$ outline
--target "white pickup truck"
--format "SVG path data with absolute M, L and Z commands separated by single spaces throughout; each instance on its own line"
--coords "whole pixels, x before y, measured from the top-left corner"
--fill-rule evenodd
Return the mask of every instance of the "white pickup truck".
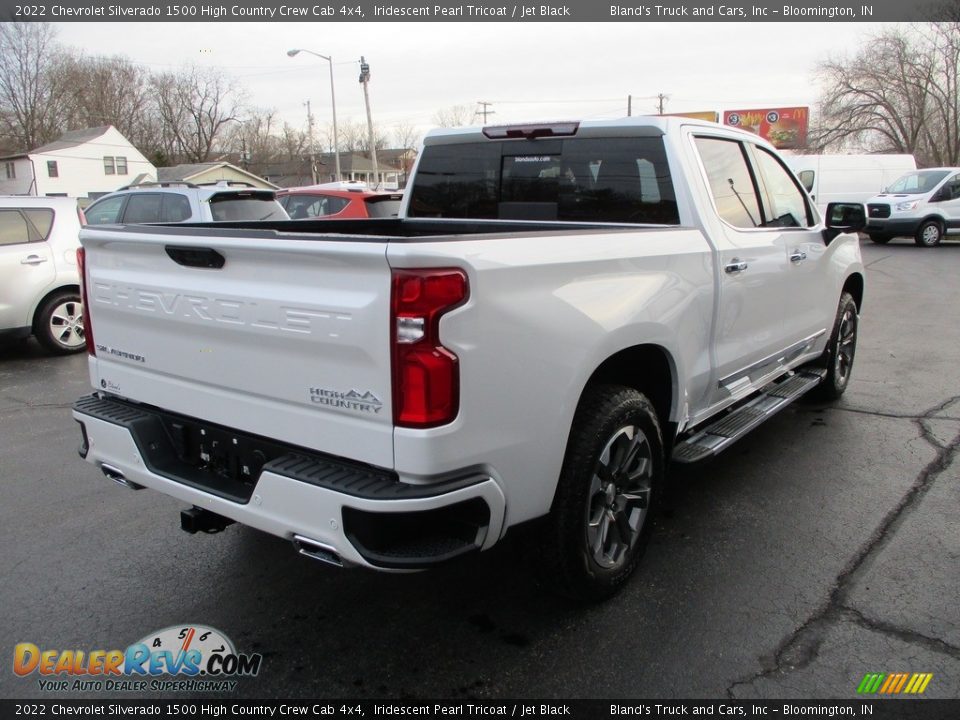
M 615 121 L 524 125 L 436 131 L 427 136 L 398 219 L 87 227 L 81 234 L 89 371 L 96 393 L 78 400 L 73 412 L 83 431 L 80 455 L 122 486 L 159 490 L 192 506 L 180 517 L 185 530 L 215 532 L 236 521 L 291 540 L 301 553 L 331 564 L 399 571 L 425 568 L 495 545 L 511 527 L 538 519 L 538 561 L 568 594 L 600 599 L 619 589 L 639 563 L 669 462 L 695 462 L 715 454 L 807 390 L 834 399 L 848 386 L 865 279 L 856 233 L 866 221 L 863 205 L 833 203 L 825 221 L 771 146 L 752 134 L 683 118 L 640 117 Z

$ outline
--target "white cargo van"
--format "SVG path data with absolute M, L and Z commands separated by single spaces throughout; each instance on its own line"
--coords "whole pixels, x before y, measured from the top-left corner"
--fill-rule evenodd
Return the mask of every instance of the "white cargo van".
M 905 173 L 917 169 L 913 155 L 903 154 L 857 154 L 853 155 L 796 155 L 784 157 L 788 164 L 811 195 L 822 215 L 829 202 L 863 202 L 883 191 L 895 180 Z
M 946 234 L 960 234 L 960 167 L 930 168 L 907 173 L 892 183 L 886 191 L 868 200 L 868 222 L 865 230 L 874 242 L 885 243 L 895 237 L 902 236 L 913 237 L 916 244 L 927 247 L 937 246 Z

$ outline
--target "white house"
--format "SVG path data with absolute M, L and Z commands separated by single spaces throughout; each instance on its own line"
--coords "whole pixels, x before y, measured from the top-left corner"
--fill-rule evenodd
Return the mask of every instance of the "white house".
M 67 132 L 55 141 L 24 153 L 0 158 L 0 194 L 17 195 L 84 197 L 95 198 L 129 184 L 157 179 L 156 168 L 114 127 L 110 125 Z

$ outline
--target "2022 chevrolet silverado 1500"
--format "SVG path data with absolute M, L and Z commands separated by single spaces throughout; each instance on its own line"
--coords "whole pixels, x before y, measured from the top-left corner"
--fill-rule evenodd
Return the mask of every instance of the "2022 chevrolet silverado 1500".
M 443 131 L 428 134 L 398 219 L 89 227 L 81 233 L 90 375 L 97 394 L 79 399 L 73 411 L 84 432 L 80 454 L 122 485 L 157 489 L 193 506 L 181 515 L 183 529 L 217 531 L 234 520 L 291 540 L 301 553 L 330 563 L 393 570 L 421 569 L 496 544 L 510 527 L 540 518 L 538 559 L 566 592 L 590 599 L 611 595 L 629 578 L 644 550 L 668 462 L 694 462 L 714 454 L 808 390 L 833 399 L 846 389 L 854 357 L 865 278 L 855 231 L 865 223 L 863 205 L 833 204 L 826 222 L 772 148 L 754 135 L 684 118 L 649 118 Z

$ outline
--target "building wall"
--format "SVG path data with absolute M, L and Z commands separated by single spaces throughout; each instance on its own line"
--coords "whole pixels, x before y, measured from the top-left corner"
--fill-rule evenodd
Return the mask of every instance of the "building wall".
M 33 186 L 33 167 L 28 157 L 0 161 L 0 195 L 24 195 L 35 194 Z M 8 180 L 6 167 L 9 163 L 13 166 L 14 178 Z
M 2 182 L 5 178 L 4 168 L 0 166 L 0 192 L 8 194 L 33 194 L 41 196 L 62 194 L 71 197 L 86 197 L 111 192 L 131 183 L 138 175 L 145 173 L 152 179 L 156 178 L 156 168 L 114 128 L 110 128 L 101 136 L 91 141 L 79 145 L 45 153 L 31 154 L 29 160 L 22 160 L 29 167 L 31 159 L 36 172 L 36 184 L 33 188 L 23 185 L 20 179 L 20 166 L 17 167 L 17 186 L 19 190 L 9 189 Z M 123 175 L 116 172 L 116 157 L 126 157 L 126 171 Z M 104 162 L 105 155 L 114 158 L 114 174 L 107 175 Z M 48 161 L 56 161 L 58 177 L 49 177 Z

